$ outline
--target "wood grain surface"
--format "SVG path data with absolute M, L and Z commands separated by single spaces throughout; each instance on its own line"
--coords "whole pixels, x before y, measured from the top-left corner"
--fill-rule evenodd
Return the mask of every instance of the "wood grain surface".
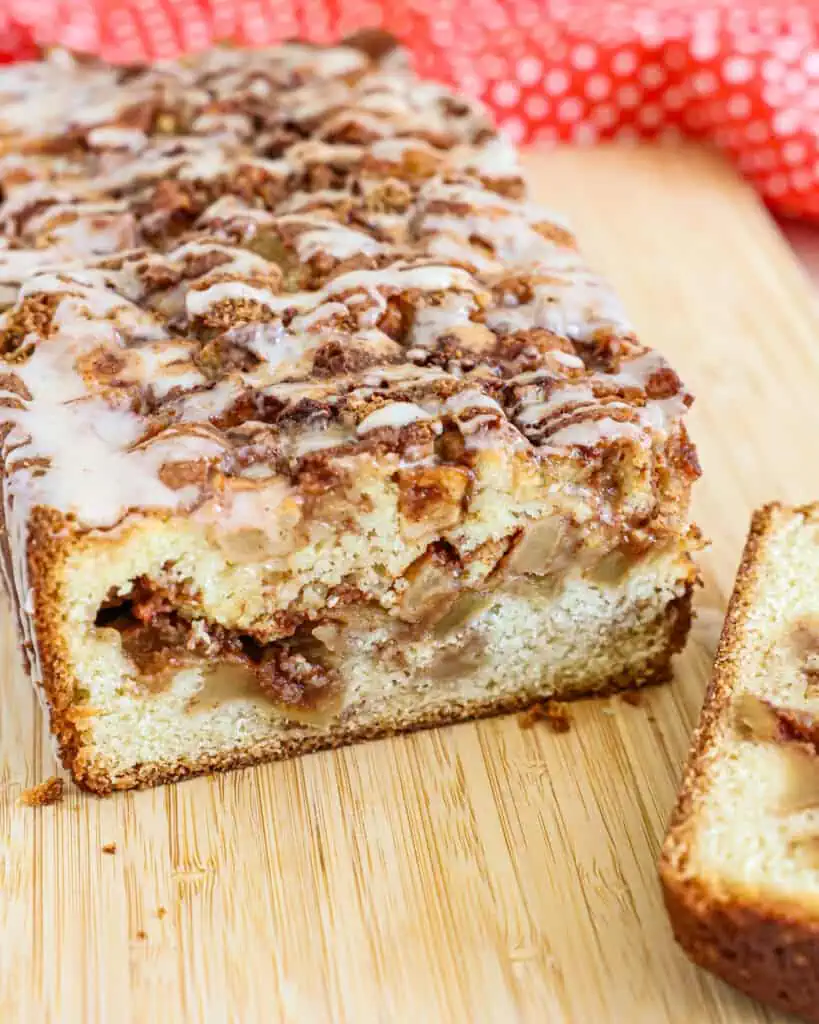
M 571 732 L 555 736 L 544 725 L 524 731 L 514 717 L 461 726 L 101 801 L 71 790 L 59 806 L 34 810 L 19 806 L 20 791 L 57 770 L 42 719 L 20 667 L 7 614 L 2 620 L 3 672 L 0 681 L 0 1022 L 115 1022 L 464 1022 L 755 1022 L 781 1020 L 689 965 L 671 939 L 656 878 L 656 856 L 701 698 L 751 508 L 767 499 L 819 499 L 819 317 L 812 288 L 753 194 L 716 160 L 693 150 L 560 151 L 529 159 L 541 199 L 571 215 L 589 255 L 615 281 L 644 338 L 666 353 L 699 397 L 690 421 L 705 468 L 695 512 L 714 545 L 703 559 L 706 579 L 696 624 L 672 685 L 648 692 L 639 707 L 615 698 L 576 705 Z

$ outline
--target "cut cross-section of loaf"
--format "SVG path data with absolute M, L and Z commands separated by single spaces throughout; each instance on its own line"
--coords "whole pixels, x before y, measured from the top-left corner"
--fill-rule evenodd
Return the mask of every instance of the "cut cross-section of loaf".
M 756 512 L 732 597 L 700 723 L 660 863 L 666 902 L 676 937 L 694 961 L 757 998 L 819 1022 L 819 505 L 792 509 L 775 504 Z
M 153 68 L 124 70 L 60 60 L 0 72 L 1 185 L 0 272 L 7 307 L 0 317 L 5 561 L 32 675 L 45 699 L 64 762 L 79 783 L 101 793 L 523 706 L 535 700 L 660 680 L 686 636 L 697 536 L 688 519 L 688 494 L 699 469 L 682 421 L 691 397 L 663 358 L 639 342 L 611 290 L 581 260 L 574 237 L 559 217 L 529 201 L 514 150 L 495 133 L 479 105 L 415 78 L 395 55 L 372 57 L 354 48 L 285 46 L 266 52 L 217 51 Z

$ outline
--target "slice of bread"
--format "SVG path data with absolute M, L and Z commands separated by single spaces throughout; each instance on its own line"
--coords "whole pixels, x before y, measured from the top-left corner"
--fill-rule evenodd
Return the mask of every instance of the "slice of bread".
M 773 503 L 755 513 L 719 646 L 713 674 L 676 808 L 661 855 L 660 873 L 675 937 L 693 960 L 751 996 L 819 1023 L 819 504 L 795 509 Z

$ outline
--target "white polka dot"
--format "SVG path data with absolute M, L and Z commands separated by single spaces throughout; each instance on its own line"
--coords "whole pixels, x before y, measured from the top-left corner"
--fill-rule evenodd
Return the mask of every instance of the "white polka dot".
M 633 143 L 639 141 L 639 134 L 635 128 L 631 125 L 625 124 L 616 128 L 613 134 L 619 142 Z
M 691 55 L 698 60 L 710 60 L 719 54 L 719 44 L 715 30 L 706 29 L 695 34 L 691 40 L 690 49 Z
M 601 100 L 608 96 L 611 91 L 611 82 L 609 78 L 602 74 L 596 74 L 589 77 L 585 84 L 584 90 L 587 97 L 593 100 Z
M 604 129 L 609 128 L 619 120 L 619 112 L 610 104 L 601 104 L 591 109 L 589 116 L 592 122 L 599 127 Z
M 738 7 L 729 11 L 728 16 L 728 26 L 732 32 L 741 34 L 747 31 L 749 20 L 749 11 L 743 7 Z
M 726 128 L 716 128 L 711 133 L 710 137 L 714 144 L 719 148 L 725 148 L 729 143 L 729 134 Z
M 597 60 L 597 53 L 595 47 L 589 44 L 583 43 L 573 48 L 570 55 L 571 62 L 574 67 L 580 70 L 589 70 L 595 67 Z
M 773 9 L 764 7 L 756 12 L 756 27 L 759 32 L 763 34 L 769 34 L 774 33 L 780 28 L 780 24 L 777 11 Z
M 740 152 L 737 157 L 737 165 L 743 173 L 749 173 L 759 169 L 759 160 L 758 155 L 754 152 Z
M 541 142 L 554 142 L 557 137 L 557 131 L 555 127 L 551 125 L 545 125 L 537 129 L 535 136 L 535 140 Z
M 620 76 L 626 76 L 631 74 L 636 70 L 637 64 L 637 59 L 634 53 L 629 50 L 622 50 L 614 55 L 611 66 L 614 73 Z
M 514 143 L 519 143 L 523 141 L 526 133 L 526 129 L 522 120 L 517 117 L 510 117 L 501 121 L 499 127 L 503 134 Z
M 637 118 L 640 124 L 647 128 L 654 128 L 662 121 L 664 114 L 661 108 L 655 104 L 644 104 L 637 113 Z
M 729 97 L 726 104 L 726 108 L 730 116 L 736 119 L 742 119 L 748 117 L 751 112 L 752 106 L 750 98 L 745 93 L 738 93 Z
M 751 55 L 756 55 L 765 50 L 761 39 L 757 35 L 752 32 L 745 32 L 736 36 L 734 40 L 734 48 L 738 54 Z
M 657 12 L 653 10 L 637 10 L 634 16 L 633 27 L 644 46 L 659 46 L 667 35 L 666 25 L 660 19 Z
M 667 89 L 661 98 L 664 106 L 671 111 L 675 111 L 681 109 L 684 105 L 686 98 L 686 93 L 682 88 L 672 86 Z
M 569 85 L 569 77 L 567 73 L 560 69 L 552 69 L 546 75 L 544 79 L 544 85 L 548 93 L 556 96 L 565 93 Z
M 640 68 L 639 73 L 639 79 L 644 86 L 649 89 L 655 89 L 662 85 L 666 79 L 666 75 L 665 71 L 660 65 L 654 64 L 648 64 Z
M 784 61 L 789 62 L 797 60 L 802 54 L 804 47 L 804 41 L 793 36 L 789 35 L 782 35 L 774 40 L 772 46 L 774 53 Z
M 705 118 L 701 109 L 694 107 L 686 113 L 686 123 L 688 127 L 694 131 L 699 131 L 703 129 L 707 122 L 707 119 Z
M 544 29 L 549 26 L 542 26 L 542 12 L 538 3 L 532 3 L 520 2 L 516 8 L 516 19 L 519 25 L 525 27 L 531 27 L 537 24 L 542 34 Z
M 690 27 L 688 18 L 671 10 L 667 12 L 663 12 L 661 24 L 662 22 L 663 35 L 665 39 L 677 39 L 687 37 Z
M 770 134 L 768 126 L 766 122 L 760 120 L 749 123 L 745 129 L 745 134 L 749 141 L 756 143 L 760 143 L 768 140 Z
M 790 180 L 793 187 L 798 191 L 805 191 L 812 187 L 814 183 L 814 178 L 810 171 L 803 168 L 800 168 L 790 171 Z
M 813 50 L 805 55 L 802 62 L 802 66 L 806 74 L 812 78 L 819 78 L 819 50 Z
M 789 164 L 794 164 L 799 163 L 806 158 L 806 147 L 800 140 L 790 140 L 784 144 L 782 151 L 784 161 Z
M 492 97 L 494 101 L 499 107 L 508 108 L 515 106 L 518 102 L 520 98 L 520 89 L 514 82 L 504 81 L 496 84 L 492 91 Z
M 457 82 L 460 88 L 468 94 L 477 96 L 483 93 L 486 87 L 483 79 L 470 71 L 458 76 Z
M 434 20 L 430 26 L 430 35 L 434 43 L 438 46 L 444 48 L 453 46 L 454 41 L 454 34 L 452 25 L 448 21 L 438 20 Z
M 682 43 L 673 43 L 667 46 L 664 56 L 666 65 L 669 69 L 680 70 L 684 68 L 688 65 L 689 61 L 687 49 Z
M 525 86 L 532 85 L 539 81 L 542 73 L 542 63 L 538 58 L 531 56 L 527 56 L 518 61 L 516 67 L 517 77 L 521 84 Z
M 798 130 L 800 122 L 800 116 L 798 111 L 791 109 L 777 111 L 774 115 L 772 121 L 772 129 L 775 135 L 788 135 L 793 134 Z
M 478 66 L 481 73 L 491 80 L 496 80 L 505 77 L 507 69 L 506 61 L 495 54 L 488 53 L 481 55 L 478 61 Z
M 762 98 L 765 103 L 772 107 L 777 108 L 785 105 L 787 96 L 786 92 L 780 85 L 773 83 L 765 83 L 762 89 Z
M 669 141 L 676 142 L 682 139 L 683 133 L 678 125 L 664 125 L 657 135 L 662 141 Z
M 772 175 L 765 181 L 764 186 L 766 192 L 771 195 L 777 196 L 786 192 L 788 183 L 785 175 L 777 173 Z
M 691 79 L 694 90 L 700 95 L 704 95 L 712 93 L 716 91 L 719 85 L 717 77 L 712 71 L 707 70 L 703 70 L 694 74 Z
M 724 61 L 722 74 L 726 82 L 733 84 L 738 84 L 746 82 L 750 80 L 754 71 L 754 64 L 749 58 L 740 56 L 731 56 Z
M 584 122 L 573 126 L 571 130 L 571 137 L 574 142 L 581 145 L 590 145 L 596 142 L 599 138 L 599 134 L 596 128 L 591 124 Z
M 757 165 L 760 170 L 770 170 L 779 165 L 779 155 L 778 150 L 769 148 L 757 152 Z
M 621 87 L 617 90 L 616 97 L 620 105 L 624 109 L 632 109 L 639 105 L 643 93 L 636 86 L 629 84 Z
M 502 6 L 498 5 L 486 5 L 481 8 L 482 19 L 485 26 L 493 32 L 501 31 L 507 28 L 508 20 L 506 13 Z M 364 25 L 369 22 L 363 21 Z M 357 10 L 357 17 L 359 13 Z
M 534 120 L 540 120 L 544 118 L 549 110 L 549 102 L 545 97 L 539 94 L 528 96 L 524 102 L 524 111 L 526 116 Z
M 786 91 L 792 94 L 797 94 L 803 92 L 807 86 L 807 80 L 801 71 L 795 70 L 789 70 L 786 74 L 783 80 L 783 85 Z
M 761 69 L 761 73 L 764 80 L 768 82 L 776 82 L 781 80 L 785 74 L 785 68 L 783 64 L 774 58 L 768 58 L 762 62 Z
M 583 106 L 580 100 L 574 97 L 570 97 L 560 102 L 557 109 L 557 114 L 558 120 L 564 123 L 569 123 L 578 121 L 582 117 L 583 111 Z

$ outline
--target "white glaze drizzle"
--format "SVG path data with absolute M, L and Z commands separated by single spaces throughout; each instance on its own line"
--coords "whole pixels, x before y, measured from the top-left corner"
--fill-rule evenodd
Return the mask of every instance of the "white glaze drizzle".
M 60 295 L 48 337 L 29 336 L 34 355 L 7 368 L 32 397 L 5 390 L 6 515 L 16 557 L 17 587 L 25 593 L 25 550 L 29 510 L 39 503 L 76 516 L 87 526 L 110 527 L 133 506 L 178 510 L 196 498 L 196 488 L 171 489 L 160 478 L 160 467 L 176 461 L 221 459 L 224 444 L 207 422 L 231 409 L 242 394 L 294 403 L 306 398 L 341 404 L 337 382 L 309 381 L 313 353 L 329 339 L 393 359 L 402 344 L 409 357 L 424 362 L 447 332 L 464 327 L 501 335 L 542 328 L 575 342 L 591 345 L 602 332 L 629 339 L 632 328 L 606 284 L 584 266 L 566 236 L 562 219 L 534 204 L 500 194 L 485 182 L 519 176 L 516 150 L 497 135 L 475 143 L 488 126 L 481 105 L 466 102 L 454 117 L 451 94 L 441 85 L 417 82 L 402 66 L 380 71 L 356 50 L 284 46 L 272 52 L 215 51 L 183 63 L 164 62 L 120 84 L 118 72 L 57 57 L 45 63 L 0 69 L 1 128 L 7 136 L 83 132 L 91 153 L 77 157 L 11 155 L 0 160 L 0 177 L 11 175 L 0 223 L 9 236 L 21 224 L 19 243 L 48 248 L 0 248 L 0 284 L 7 302 L 20 282 L 16 307 L 0 316 L 0 328 L 8 329 L 25 301 Z M 553 350 L 545 367 L 516 379 L 522 398 L 509 415 L 470 378 L 443 402 L 434 393 L 454 376 L 433 366 L 385 365 L 358 373 L 355 398 L 379 402 L 358 424 L 301 427 L 281 440 L 292 456 L 347 443 L 378 428 L 446 417 L 460 428 L 470 448 L 537 445 L 544 453 L 624 438 L 644 443 L 666 435 L 686 409 L 685 393 L 646 400 L 645 384 L 665 363 L 653 353 L 622 361 L 618 374 L 585 373 L 581 356 Z M 163 252 L 126 254 L 120 267 L 101 269 L 92 256 L 136 248 L 134 211 L 165 179 L 196 188 L 218 180 L 226 188 L 239 174 L 284 186 L 281 200 L 264 210 L 257 195 L 218 197 L 195 221 L 196 238 Z M 220 302 L 249 299 L 263 307 L 270 321 L 236 329 L 225 339 L 251 351 L 260 364 L 209 383 L 192 360 L 197 343 L 176 336 Z M 238 236 L 248 240 L 266 228 L 286 234 L 297 259 L 391 256 L 392 265 L 334 276 L 312 291 L 286 292 L 269 260 L 229 243 Z M 312 136 L 272 158 L 264 155 L 262 139 L 275 137 L 275 122 L 254 141 L 252 120 L 241 112 L 207 109 L 214 99 L 253 95 L 279 110 L 279 124 L 309 125 Z M 201 108 L 177 137 L 157 139 L 118 119 L 125 110 L 157 98 Z M 385 179 L 417 165 L 425 168 L 407 209 L 396 212 L 368 203 Z M 216 251 L 226 262 L 147 296 L 139 268 L 190 270 L 191 261 Z M 391 297 L 401 294 L 415 303 L 410 334 L 398 344 L 377 328 Z M 174 427 L 137 446 L 153 421 L 131 410 L 125 387 L 165 405 Z M 533 275 L 532 300 L 492 300 L 492 290 L 510 269 Z M 326 166 L 357 181 L 359 220 L 347 219 L 353 193 L 338 187 L 314 188 L 309 176 Z M 234 526 L 277 512 L 269 497 L 235 499 L 230 512 Z M 121 359 L 111 381 L 87 366 L 98 350 Z M 356 126 L 377 138 L 359 145 L 335 141 L 334 134 Z M 339 319 L 359 325 L 351 341 L 334 324 Z M 144 227 L 162 225 L 162 206 L 141 221 Z M 15 171 L 35 179 L 20 185 Z M 25 217 L 31 203 L 47 204 Z M 22 465 L 29 458 L 50 464 Z

